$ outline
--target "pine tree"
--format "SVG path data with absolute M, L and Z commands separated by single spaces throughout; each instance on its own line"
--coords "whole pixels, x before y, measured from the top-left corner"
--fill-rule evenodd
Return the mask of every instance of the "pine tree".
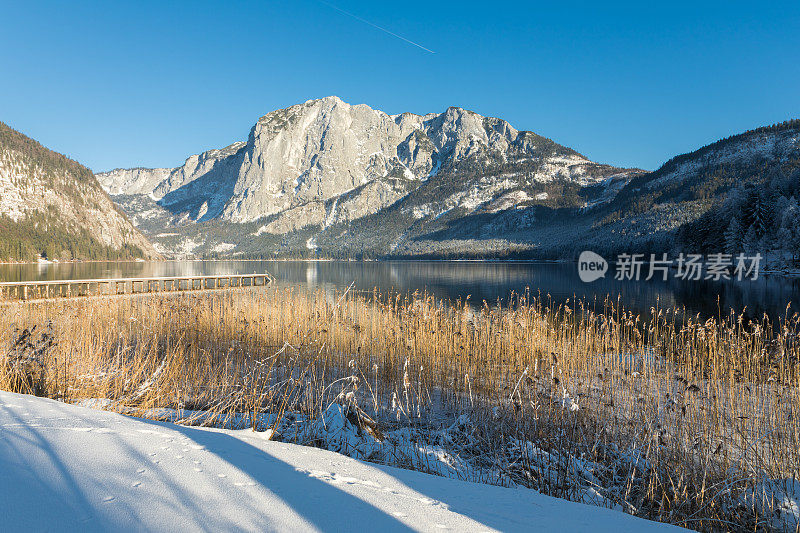
M 755 207 L 754 218 L 753 223 L 756 227 L 757 236 L 761 237 L 768 233 L 772 225 L 774 217 L 774 200 L 771 195 L 771 192 L 763 191 L 757 196 L 758 201 Z
M 790 203 L 781 215 L 781 225 L 778 231 L 777 236 L 780 248 L 789 252 L 792 258 L 792 262 L 796 263 L 800 254 L 800 208 L 797 207 L 796 201 Z
M 738 218 L 733 217 L 727 229 L 724 234 L 725 252 L 729 254 L 734 254 L 741 251 L 742 235 L 742 229 Z
M 759 239 L 756 232 L 755 225 L 756 224 L 752 224 L 748 229 L 742 241 L 742 247 L 746 253 L 750 254 L 754 254 L 760 252 L 758 248 L 759 244 Z

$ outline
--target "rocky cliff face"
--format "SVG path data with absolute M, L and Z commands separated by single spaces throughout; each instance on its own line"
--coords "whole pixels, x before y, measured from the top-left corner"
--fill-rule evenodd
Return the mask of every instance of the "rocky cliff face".
M 101 258 L 154 257 L 158 255 L 152 245 L 141 235 L 101 188 L 91 171 L 76 162 L 45 148 L 35 141 L 0 123 L 0 228 L 0 259 L 30 259 L 33 254 L 57 255 L 63 258 Z
M 167 253 L 265 256 L 316 253 L 340 257 L 391 256 L 475 256 L 574 257 L 577 250 L 589 248 L 610 253 L 621 250 L 711 250 L 770 247 L 796 233 L 800 243 L 800 222 L 794 225 L 796 199 L 800 196 L 800 121 L 792 121 L 745 132 L 674 158 L 652 173 L 593 163 L 580 154 L 532 132 L 518 131 L 505 121 L 453 107 L 442 113 L 388 115 L 364 105 L 352 106 L 330 96 L 269 113 L 257 121 L 246 141 L 191 157 L 178 169 L 118 170 L 97 176 L 116 198 L 136 222 Z
M 492 202 L 494 212 L 516 208 L 520 202 L 534 202 L 545 198 L 533 190 L 553 181 L 565 181 L 580 187 L 592 185 L 622 171 L 590 161 L 576 152 L 530 132 L 519 132 L 504 120 L 482 116 L 454 106 L 442 113 L 389 115 L 364 105 L 350 105 L 333 96 L 271 112 L 257 120 L 246 141 L 190 157 L 183 166 L 172 169 L 120 169 L 96 175 L 110 195 L 147 195 L 181 221 L 208 221 L 213 219 L 242 224 L 262 221 L 255 234 L 282 234 L 309 227 L 327 228 L 352 222 L 380 212 L 419 191 L 418 198 L 404 207 L 414 220 L 438 216 L 457 207 L 471 212 Z

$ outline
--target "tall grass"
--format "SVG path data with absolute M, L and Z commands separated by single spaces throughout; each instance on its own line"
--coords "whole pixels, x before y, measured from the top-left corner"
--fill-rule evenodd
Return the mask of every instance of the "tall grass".
M 101 397 L 126 412 L 168 407 L 205 411 L 204 424 L 223 424 L 234 419 L 258 429 L 276 428 L 285 414 L 317 418 L 344 388 L 355 393 L 362 408 L 382 424 L 430 424 L 450 413 L 466 413 L 474 425 L 472 449 L 462 451 L 488 467 L 483 481 L 503 483 L 502 478 L 560 497 L 586 501 L 586 487 L 573 481 L 584 463 L 598 465 L 590 476 L 603 503 L 634 514 L 698 529 L 749 529 L 774 527 L 780 503 L 764 492 L 765 483 L 789 483 L 800 475 L 800 346 L 797 341 L 798 317 L 788 315 L 776 325 L 765 318 L 754 323 L 734 315 L 705 320 L 654 307 L 646 321 L 611 301 L 591 305 L 579 300 L 556 305 L 547 296 L 513 295 L 507 305 L 472 305 L 469 301 L 442 302 L 424 294 L 409 295 L 291 289 L 246 289 L 228 292 L 115 297 L 6 303 L 0 306 L 0 355 L 0 388 L 43 395 L 67 401 Z M 546 454 L 552 466 L 533 465 L 525 443 Z

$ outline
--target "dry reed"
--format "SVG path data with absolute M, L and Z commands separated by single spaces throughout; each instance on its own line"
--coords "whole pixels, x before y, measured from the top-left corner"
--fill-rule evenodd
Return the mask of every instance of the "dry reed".
M 277 438 L 292 439 L 282 422 L 286 415 L 315 418 L 344 391 L 354 392 L 364 417 L 368 411 L 380 424 L 430 425 L 447 414 L 469 414 L 472 446 L 459 451 L 486 466 L 478 481 L 521 484 L 556 496 L 586 501 L 586 489 L 572 480 L 583 462 L 599 465 L 590 476 L 602 503 L 641 516 L 704 530 L 797 527 L 774 519 L 781 503 L 764 496 L 764 484 L 789 483 L 800 475 L 800 346 L 797 341 L 798 317 L 788 316 L 775 325 L 765 318 L 755 323 L 733 316 L 705 320 L 655 308 L 647 321 L 626 311 L 616 302 L 606 301 L 591 308 L 582 300 L 555 304 L 547 297 L 514 294 L 506 305 L 471 305 L 468 301 L 440 302 L 430 296 L 267 288 L 210 293 L 111 297 L 3 303 L 0 312 L 0 388 L 43 395 L 67 401 L 95 398 L 110 400 L 110 408 L 147 415 L 153 407 L 203 411 L 202 424 L 238 424 L 277 431 Z M 544 470 L 531 463 L 525 442 L 546 454 L 553 464 Z

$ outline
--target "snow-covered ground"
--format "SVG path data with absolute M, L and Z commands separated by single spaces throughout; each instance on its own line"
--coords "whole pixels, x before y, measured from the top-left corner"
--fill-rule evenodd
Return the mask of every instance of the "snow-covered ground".
M 80 530 L 260 530 L 324 530 L 519 531 L 542 530 L 575 531 L 638 531 L 669 527 L 618 512 L 544 496 L 536 492 L 473 483 L 357 461 L 334 452 L 267 440 L 267 433 L 190 427 L 135 418 L 40 398 L 0 391 L 0 529 L 5 531 Z

